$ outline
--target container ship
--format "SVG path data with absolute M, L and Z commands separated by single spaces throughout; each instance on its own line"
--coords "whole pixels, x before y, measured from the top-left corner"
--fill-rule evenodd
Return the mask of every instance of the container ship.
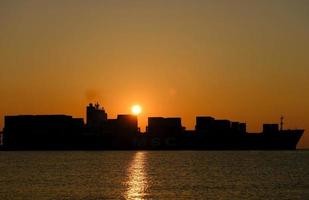
M 2 140 L 1 150 L 6 150 L 295 150 L 298 142 L 304 133 L 304 129 L 284 130 L 282 116 L 280 124 L 263 124 L 263 131 L 260 133 L 248 133 L 246 129 L 246 124 L 227 120 L 219 120 L 209 116 L 197 116 L 195 130 L 187 130 L 182 125 L 181 118 L 177 117 L 170 118 L 156 117 L 149 117 L 147 126 L 145 132 L 141 132 L 138 126 L 137 116 L 128 114 L 124 114 L 118 115 L 116 119 L 108 119 L 107 114 L 104 109 L 98 104 L 88 104 L 86 111 L 86 124 L 82 118 L 76 118 L 66 115 L 27 115 L 5 116 L 5 125 L 1 136 Z

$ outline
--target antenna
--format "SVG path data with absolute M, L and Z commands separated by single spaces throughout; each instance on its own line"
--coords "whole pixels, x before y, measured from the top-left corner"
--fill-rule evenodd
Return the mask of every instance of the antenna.
M 99 107 L 99 105 L 98 101 L 95 105 L 95 107 L 98 111 Z
M 283 129 L 284 121 L 283 123 L 284 117 L 282 115 L 280 118 L 280 131 L 283 131 Z

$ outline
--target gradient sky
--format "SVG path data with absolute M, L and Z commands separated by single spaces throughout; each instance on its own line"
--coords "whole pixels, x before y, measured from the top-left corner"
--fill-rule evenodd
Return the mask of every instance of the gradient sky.
M 262 122 L 278 123 L 281 115 L 285 116 L 286 128 L 309 128 L 309 1 L 303 0 L 232 0 L 197 1 L 177 0 L 138 0 L 106 0 L 98 1 L 92 0 L 52 1 L 0 0 L 0 128 L 3 128 L 3 116 L 19 114 L 55 114 L 62 113 L 79 117 L 85 117 L 85 106 L 90 102 L 100 102 L 112 118 L 121 113 L 129 113 L 132 104 L 139 103 L 143 108 L 143 112 L 139 117 L 139 124 L 144 130 L 148 116 L 182 116 L 183 125 L 190 129 L 194 127 L 195 115 L 210 115 L 220 119 L 224 118 L 246 122 L 249 131 L 261 131 Z M 305 132 L 299 146 L 309 148 L 309 132 Z

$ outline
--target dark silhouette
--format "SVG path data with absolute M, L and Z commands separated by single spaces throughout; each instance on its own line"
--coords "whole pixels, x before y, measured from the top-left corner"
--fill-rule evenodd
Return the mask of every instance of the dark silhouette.
M 232 122 L 228 120 L 218 120 L 209 116 L 197 116 L 195 130 L 187 130 L 182 125 L 180 118 L 149 117 L 145 134 L 139 131 L 137 117 L 133 115 L 118 115 L 116 119 L 108 119 L 106 111 L 97 104 L 87 106 L 87 116 L 86 123 L 80 118 L 75 118 L 65 115 L 29 115 L 5 116 L 5 126 L 3 132 L 3 144 L 2 148 L 8 150 L 133 150 L 137 149 L 154 150 L 226 150 L 259 149 L 263 150 L 270 149 L 296 149 L 296 146 L 304 131 L 303 129 L 291 130 L 283 130 L 283 118 L 281 118 L 280 129 L 278 124 L 263 124 L 263 133 L 247 133 L 245 123 L 236 122 Z
M 87 106 L 86 114 L 87 126 L 90 128 L 94 128 L 96 129 L 101 127 L 107 120 L 107 114 L 104 109 L 105 108 L 100 108 L 99 104 L 98 103 L 93 106 L 93 104 L 89 104 L 89 106 Z
M 146 127 L 146 131 L 149 136 L 158 137 L 166 137 L 177 136 L 181 134 L 183 132 L 184 128 L 181 124 L 181 118 L 173 118 L 153 117 L 149 117 L 148 120 L 148 126 Z

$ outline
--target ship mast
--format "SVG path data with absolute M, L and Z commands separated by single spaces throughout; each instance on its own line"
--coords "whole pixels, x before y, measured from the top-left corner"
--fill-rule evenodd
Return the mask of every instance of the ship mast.
M 284 121 L 283 123 L 284 117 L 282 115 L 280 118 L 280 131 L 283 131 L 283 129 Z

